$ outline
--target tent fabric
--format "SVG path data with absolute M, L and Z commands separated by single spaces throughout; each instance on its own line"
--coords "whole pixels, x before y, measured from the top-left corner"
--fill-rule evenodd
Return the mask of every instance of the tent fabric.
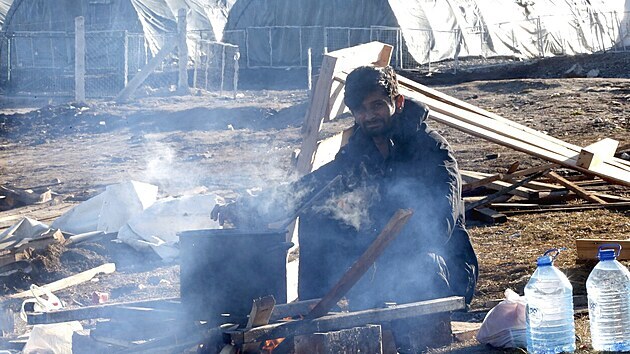
M 194 49 L 193 41 L 195 37 L 210 40 L 220 40 L 223 27 L 227 20 L 227 14 L 232 2 L 217 0 L 55 0 L 0 0 L 0 19 L 4 4 L 12 4 L 7 13 L 3 30 L 8 32 L 15 31 L 55 31 L 74 32 L 74 17 L 85 16 L 86 30 L 125 30 L 131 33 L 143 33 L 150 51 L 155 55 L 162 46 L 166 36 L 177 32 L 177 14 L 180 7 L 188 10 L 187 27 L 189 34 L 189 52 Z
M 252 36 L 252 27 L 269 26 L 306 26 L 372 28 L 376 26 L 400 27 L 406 48 L 416 62 L 422 64 L 429 62 L 468 56 L 533 58 L 548 55 L 591 53 L 608 49 L 616 45 L 630 45 L 629 27 L 630 0 L 380 0 L 376 1 L 328 0 L 319 1 L 297 0 L 239 0 L 232 8 L 225 29 L 228 42 L 232 31 L 239 30 L 247 31 L 248 38 Z M 295 57 L 296 41 L 291 38 L 272 38 L 271 42 L 262 36 L 247 39 L 247 54 L 250 60 L 263 60 L 271 48 L 278 59 Z M 281 31 L 275 31 L 276 36 L 287 36 Z
M 0 0 L 0 30 L 2 29 L 5 19 L 6 16 L 13 1 L 14 0 Z

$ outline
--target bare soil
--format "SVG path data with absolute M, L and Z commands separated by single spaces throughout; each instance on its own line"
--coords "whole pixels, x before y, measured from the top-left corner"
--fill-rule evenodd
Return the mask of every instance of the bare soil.
M 94 101 L 85 106 L 30 98 L 0 98 L 0 184 L 24 188 L 42 185 L 58 177 L 63 183 L 52 188 L 68 203 L 76 203 L 102 192 L 107 185 L 131 179 L 158 184 L 161 197 L 204 192 L 224 194 L 281 183 L 293 177 L 292 154 L 301 144 L 301 125 L 309 102 L 306 90 L 244 90 L 236 99 L 205 92 L 193 96 L 145 97 L 128 104 Z M 461 76 L 406 74 L 443 92 L 569 142 L 584 146 L 606 137 L 616 139 L 623 145 L 630 141 L 630 54 L 611 53 L 588 58 L 566 58 L 528 64 L 527 75 L 522 74 L 523 68 L 506 65 L 473 69 Z M 630 230 L 630 212 L 595 211 L 511 216 L 506 223 L 492 226 L 471 222 L 469 228 L 480 263 L 480 278 L 472 310 L 483 310 L 509 287 L 520 294 L 534 269 L 536 257 L 552 247 L 567 247 L 556 263 L 570 277 L 576 295 L 585 295 L 584 283 L 593 264 L 577 262 L 574 239 L 579 238 L 626 238 Z M 99 277 L 99 282 L 91 282 L 62 291 L 58 295 L 69 307 L 88 304 L 93 291 L 110 291 L 112 301 L 127 301 L 179 295 L 179 265 L 165 263 L 107 240 L 66 249 L 55 249 L 42 256 L 40 271 L 4 280 L 0 295 L 26 289 L 31 282 L 42 284 L 113 260 L 119 264 L 117 273 Z M 519 161 L 521 168 L 542 164 L 541 160 L 440 125 L 432 123 L 452 144 L 461 168 L 483 172 L 498 172 Z M 588 318 L 584 315 L 577 320 L 580 352 L 589 352 Z M 596 78 L 570 78 L 564 73 L 579 61 L 585 70 L 600 69 Z M 487 352 L 492 350 L 471 341 L 442 350 L 459 352 Z M 324 124 L 324 134 L 329 134 L 352 124 L 351 117 Z M 630 197 L 629 188 L 617 187 L 612 192 Z M 477 76 L 502 79 L 482 80 Z

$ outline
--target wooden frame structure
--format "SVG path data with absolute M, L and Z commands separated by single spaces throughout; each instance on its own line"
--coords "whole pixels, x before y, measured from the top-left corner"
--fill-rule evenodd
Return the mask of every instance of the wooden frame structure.
M 630 186 L 630 162 L 612 156 L 616 142 L 609 138 L 585 148 L 571 144 L 472 105 L 403 77 L 399 76 L 399 87 L 402 95 L 425 103 L 430 109 L 429 118 L 464 132 L 586 174 L 597 176 L 611 183 Z M 297 166 L 299 173 L 306 174 L 333 159 L 335 154 L 347 141 L 349 134 L 347 130 L 334 137 L 318 142 L 318 134 L 325 119 L 333 119 L 345 111 L 343 103 L 343 87 L 347 74 L 360 65 L 388 66 L 393 47 L 377 41 L 329 53 L 325 55 L 303 129 L 303 142 Z

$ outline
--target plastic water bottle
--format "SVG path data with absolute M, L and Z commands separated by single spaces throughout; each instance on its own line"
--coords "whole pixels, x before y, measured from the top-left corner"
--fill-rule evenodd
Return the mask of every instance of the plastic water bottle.
M 524 290 L 527 307 L 526 329 L 527 343 L 527 352 L 532 353 L 552 353 L 571 352 L 575 351 L 575 333 L 572 290 L 572 286 L 566 276 L 552 264 L 559 253 L 558 248 L 549 250 L 542 256 L 537 259 L 537 268 Z
M 607 244 L 599 247 L 598 256 L 600 261 L 591 272 L 586 283 L 588 298 L 591 335 L 593 349 L 600 351 L 630 351 L 630 271 L 616 260 L 622 246 L 618 244 Z

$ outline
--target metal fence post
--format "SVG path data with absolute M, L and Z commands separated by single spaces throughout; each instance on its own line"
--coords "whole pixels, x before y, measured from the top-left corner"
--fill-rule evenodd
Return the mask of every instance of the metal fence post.
M 182 8 L 178 10 L 178 22 L 177 26 L 178 30 L 178 65 L 179 69 L 178 82 L 178 87 L 177 89 L 179 93 L 188 93 L 188 76 L 187 69 L 188 55 L 188 51 L 186 37 L 186 27 L 187 29 L 186 21 L 186 9 Z
M 312 89 L 312 49 L 310 46 L 307 50 L 307 84 L 309 93 Z
M 269 58 L 270 66 L 273 67 L 273 47 L 271 31 L 271 27 L 269 27 L 268 30 L 268 41 L 270 49 L 270 54 Z
M 11 78 L 11 64 L 12 66 L 11 59 L 11 50 L 12 42 L 11 38 L 7 36 L 7 83 L 10 88 Z
M 537 30 L 537 39 L 539 54 L 539 56 L 544 58 L 545 56 L 543 45 L 542 30 L 541 24 L 541 20 L 540 15 L 537 19 L 537 24 L 536 22 Z
M 226 57 L 225 52 L 225 45 L 222 46 L 221 68 L 220 88 L 220 93 L 221 97 L 223 95 L 224 85 L 225 64 Z
M 75 102 L 80 103 L 85 102 L 85 32 L 84 17 L 80 16 L 75 18 Z
M 456 43 L 456 50 L 454 54 L 454 74 L 457 74 L 457 70 L 459 69 L 459 56 L 461 48 L 462 40 L 463 36 L 460 29 L 455 29 Z
M 128 33 L 126 29 L 123 33 L 124 38 L 123 45 L 124 50 L 123 57 L 123 88 L 127 85 L 128 81 L 129 67 L 128 51 L 129 47 L 129 43 Z
M 234 55 L 234 61 L 233 89 L 233 95 L 234 99 L 236 99 L 238 87 L 238 78 L 239 66 L 240 52 L 237 51 Z

